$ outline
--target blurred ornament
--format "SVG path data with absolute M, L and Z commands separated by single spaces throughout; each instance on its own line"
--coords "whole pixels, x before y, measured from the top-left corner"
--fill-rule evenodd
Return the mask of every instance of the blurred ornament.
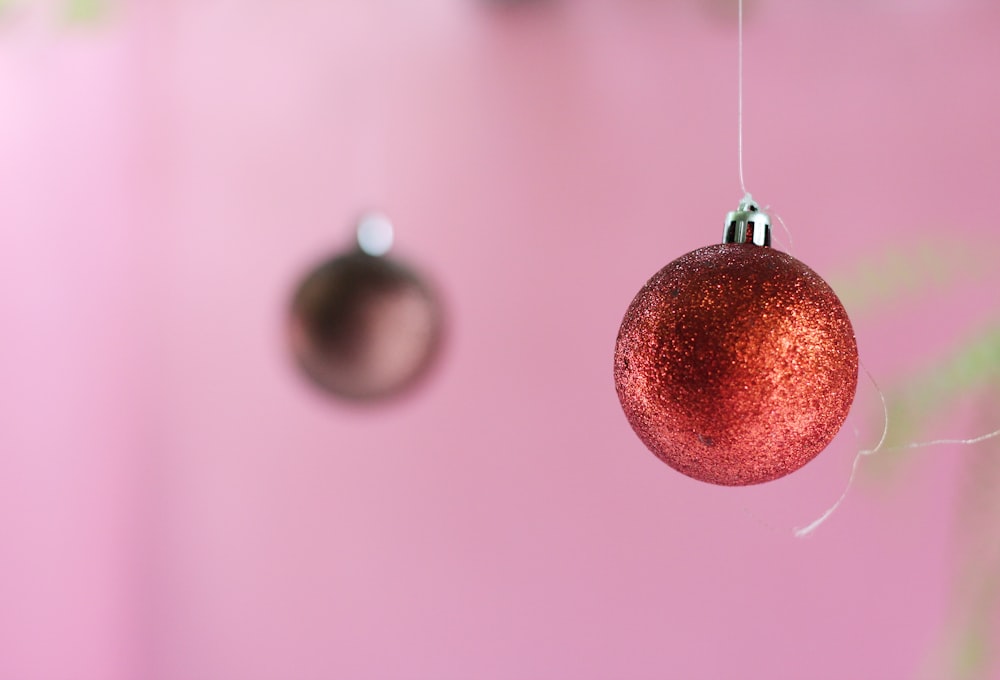
M 358 222 L 356 247 L 323 263 L 305 278 L 296 291 L 290 310 L 289 337 L 292 350 L 299 366 L 314 383 L 331 394 L 353 401 L 378 400 L 398 394 L 414 384 L 425 374 L 438 350 L 442 334 L 443 315 L 437 298 L 427 283 L 412 269 L 387 257 L 393 241 L 393 228 L 388 219 L 378 214 L 367 214 Z
M 770 248 L 770 220 L 747 195 L 737 211 L 728 215 L 723 243 L 698 249 L 666 265 L 640 290 L 625 315 L 617 339 L 614 368 L 618 396 L 631 426 L 650 450 L 670 466 L 695 479 L 722 485 L 748 485 L 777 479 L 805 465 L 830 443 L 844 422 L 854 398 L 858 376 L 858 354 L 853 330 L 845 309 L 829 285 L 804 264 L 789 255 Z
M 535 5 L 545 5 L 552 4 L 552 0 L 485 0 L 486 4 L 498 7 L 511 7 Z

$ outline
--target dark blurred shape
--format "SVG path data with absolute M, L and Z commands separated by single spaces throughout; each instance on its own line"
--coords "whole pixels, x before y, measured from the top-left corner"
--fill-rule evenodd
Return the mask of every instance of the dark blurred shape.
M 739 4 L 738 0 L 701 0 L 699 4 L 705 9 L 709 16 L 726 24 L 736 25 L 738 21 L 739 8 Z M 758 10 L 760 9 L 758 0 L 743 0 L 744 21 L 756 17 Z
M 290 309 L 289 340 L 298 365 L 317 386 L 334 395 L 352 401 L 374 401 L 397 395 L 415 384 L 426 372 L 437 353 L 442 336 L 443 314 L 437 298 L 427 283 L 410 268 L 381 254 L 369 254 L 362 239 L 364 219 L 359 229 L 359 246 L 352 251 L 333 257 L 308 274 L 297 289 Z
M 500 9 L 500 10 L 524 7 L 549 7 L 558 4 L 556 0 L 479 0 L 482 4 Z

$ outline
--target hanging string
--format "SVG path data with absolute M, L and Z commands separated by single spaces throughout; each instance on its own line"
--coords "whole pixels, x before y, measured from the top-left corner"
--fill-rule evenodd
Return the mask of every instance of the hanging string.
M 888 408 L 885 396 L 871 374 L 865 366 L 861 364 L 862 369 L 878 393 L 883 409 L 883 429 L 881 437 L 875 448 L 859 450 L 853 461 L 850 475 L 842 493 L 835 503 L 819 517 L 805 527 L 794 529 L 795 538 L 802 538 L 809 535 L 822 525 L 837 511 L 848 495 L 856 476 L 862 458 L 873 455 L 883 450 L 883 446 L 887 437 L 889 423 Z M 941 439 L 924 442 L 910 443 L 889 449 L 896 451 L 924 448 L 940 445 L 974 445 L 993 438 L 1000 437 L 1000 429 L 971 439 Z
M 805 527 L 794 529 L 795 538 L 802 538 L 810 534 L 829 519 L 839 508 L 846 498 L 854 482 L 861 459 L 881 451 L 887 437 L 889 420 L 887 402 L 884 394 L 867 368 L 861 362 L 861 368 L 877 392 L 881 401 L 883 412 L 883 429 L 880 439 L 874 448 L 859 450 L 855 456 L 848 480 L 842 493 L 833 505 L 825 511 L 822 515 Z
M 744 78 L 743 69 L 743 53 L 744 49 L 743 42 L 743 27 L 744 21 L 743 4 L 743 0 L 738 0 L 738 152 L 739 176 L 742 192 L 747 199 L 751 197 L 747 190 L 744 178 L 743 155 L 743 82 Z
M 768 214 L 775 217 L 781 226 L 787 239 L 787 246 L 784 250 L 789 254 L 793 254 L 793 246 L 794 248 L 792 233 L 783 219 L 779 214 L 773 211 L 771 204 L 766 204 L 763 209 Z M 749 193 L 745 195 L 749 198 Z
M 819 517 L 808 525 L 794 530 L 794 537 L 802 538 L 812 533 L 823 524 L 836 512 L 847 497 L 853 485 L 862 459 L 882 451 L 887 437 L 889 423 L 887 402 L 884 394 L 866 367 L 862 363 L 861 367 L 879 395 L 883 411 L 883 429 L 882 434 L 876 446 L 870 449 L 860 449 L 855 456 L 846 486 L 836 502 Z M 744 118 L 743 114 L 744 100 L 744 0 L 738 0 L 738 148 L 738 162 L 740 186 L 746 202 L 750 202 L 752 198 L 746 187 L 744 169 Z M 970 439 L 942 439 L 925 442 L 910 443 L 890 450 L 909 450 L 940 445 L 972 445 L 1000 436 L 1000 430 Z M 776 216 L 789 240 L 789 252 L 792 244 L 791 233 L 781 216 Z
M 794 537 L 803 538 L 811 534 L 829 519 L 839 508 L 846 499 L 854 483 L 862 459 L 882 451 L 888 434 L 889 419 L 886 398 L 868 369 L 862 363 L 861 368 L 878 393 L 883 408 L 883 429 L 880 439 L 874 448 L 858 450 L 853 460 L 850 474 L 844 489 L 834 504 L 815 520 L 806 526 L 794 529 Z M 738 0 L 738 121 L 738 162 L 740 186 L 746 202 L 751 202 L 752 198 L 746 187 L 744 169 L 744 136 L 743 132 L 744 78 L 744 0 Z M 990 433 L 970 439 L 942 439 L 925 442 L 910 443 L 890 450 L 910 450 L 940 445 L 973 445 L 1000 436 L 1000 429 Z M 791 250 L 792 239 L 790 231 L 782 218 L 776 215 L 789 240 L 789 250 Z

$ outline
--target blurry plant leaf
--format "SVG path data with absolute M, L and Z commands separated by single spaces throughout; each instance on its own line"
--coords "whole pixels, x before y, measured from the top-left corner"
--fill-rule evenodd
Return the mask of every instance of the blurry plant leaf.
M 994 676 L 992 672 L 996 665 L 996 653 L 991 641 L 996 639 L 995 613 L 1000 602 L 1000 572 L 995 558 L 997 545 L 996 539 L 1000 525 L 994 515 L 976 523 L 979 527 L 968 533 L 958 551 L 961 556 L 957 561 L 957 570 L 951 599 L 954 611 L 930 663 L 930 678 L 948 677 L 957 680 L 986 680 Z M 993 483 L 981 486 L 993 499 L 997 498 L 994 474 Z M 999 448 L 993 445 L 982 457 L 995 461 Z M 988 543 L 987 550 L 994 556 L 983 561 L 981 553 L 976 547 Z M 961 516 L 958 521 L 958 530 L 967 527 Z
M 951 636 L 938 652 L 939 658 L 931 663 L 931 669 L 921 676 L 930 679 L 946 677 L 952 680 L 978 680 L 983 678 L 983 670 L 988 667 L 987 660 L 989 643 L 983 637 L 983 631 L 981 627 L 971 624 L 967 627 L 951 631 Z
M 69 22 L 76 24 L 87 24 L 96 23 L 104 19 L 110 13 L 111 5 L 111 0 L 68 0 L 66 7 L 66 17 Z
M 959 678 L 973 678 L 978 676 L 984 665 L 988 643 L 984 638 L 983 632 L 979 626 L 972 626 L 961 639 L 958 657 L 955 664 L 955 668 Z
M 906 457 L 907 451 L 893 448 L 917 439 L 921 434 L 924 425 L 949 412 L 949 408 L 967 394 L 986 391 L 1000 383 L 1000 324 L 983 329 L 971 336 L 948 357 L 923 371 L 909 376 L 886 393 L 889 415 L 889 430 L 885 450 L 872 458 L 872 471 L 886 476 L 895 470 L 899 462 Z
M 963 654 L 956 660 L 956 670 L 964 678 L 990 678 L 996 663 L 996 653 L 991 641 L 996 639 L 996 613 L 1000 598 L 1000 495 L 1000 443 L 993 440 L 969 452 L 963 459 L 963 482 L 957 497 L 956 557 L 957 567 L 954 590 L 956 595 L 954 599 L 966 624 L 961 633 Z M 995 428 L 1000 415 L 1000 390 L 994 388 L 986 393 L 982 410 L 980 429 Z
M 954 680 L 986 680 L 996 668 L 997 657 L 991 642 L 996 639 L 995 614 L 1000 603 L 1000 442 L 992 440 L 964 453 L 963 460 L 965 480 L 958 494 L 954 554 L 956 574 L 952 600 L 953 613 L 931 660 L 929 678 L 950 678 Z M 905 377 L 885 393 L 890 427 L 883 452 L 872 458 L 865 471 L 887 480 L 912 456 L 899 446 L 923 439 L 926 425 L 949 415 L 957 403 L 967 402 L 970 394 L 986 411 L 979 434 L 997 429 L 1000 405 L 1000 321 L 968 335 L 946 358 Z M 917 300 L 924 294 L 984 280 L 991 273 L 995 250 L 955 241 L 929 241 L 899 244 L 887 253 L 874 253 L 856 262 L 852 269 L 831 281 L 852 316 L 879 312 L 908 299 Z
M 895 245 L 890 252 L 868 254 L 855 262 L 851 268 L 831 278 L 831 284 L 852 316 L 874 312 L 908 298 L 914 298 L 925 291 L 946 288 L 962 283 L 983 279 L 991 270 L 991 253 L 982 248 L 952 240 L 940 242 L 928 240 Z

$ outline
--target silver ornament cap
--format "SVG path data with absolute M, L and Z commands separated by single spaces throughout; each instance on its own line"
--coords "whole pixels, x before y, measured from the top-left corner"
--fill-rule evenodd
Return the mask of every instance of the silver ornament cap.
M 769 216 L 760 210 L 759 206 L 752 198 L 748 192 L 740 202 L 737 210 L 729 213 L 726 218 L 724 232 L 723 243 L 751 243 L 758 246 L 771 247 L 771 221 Z

